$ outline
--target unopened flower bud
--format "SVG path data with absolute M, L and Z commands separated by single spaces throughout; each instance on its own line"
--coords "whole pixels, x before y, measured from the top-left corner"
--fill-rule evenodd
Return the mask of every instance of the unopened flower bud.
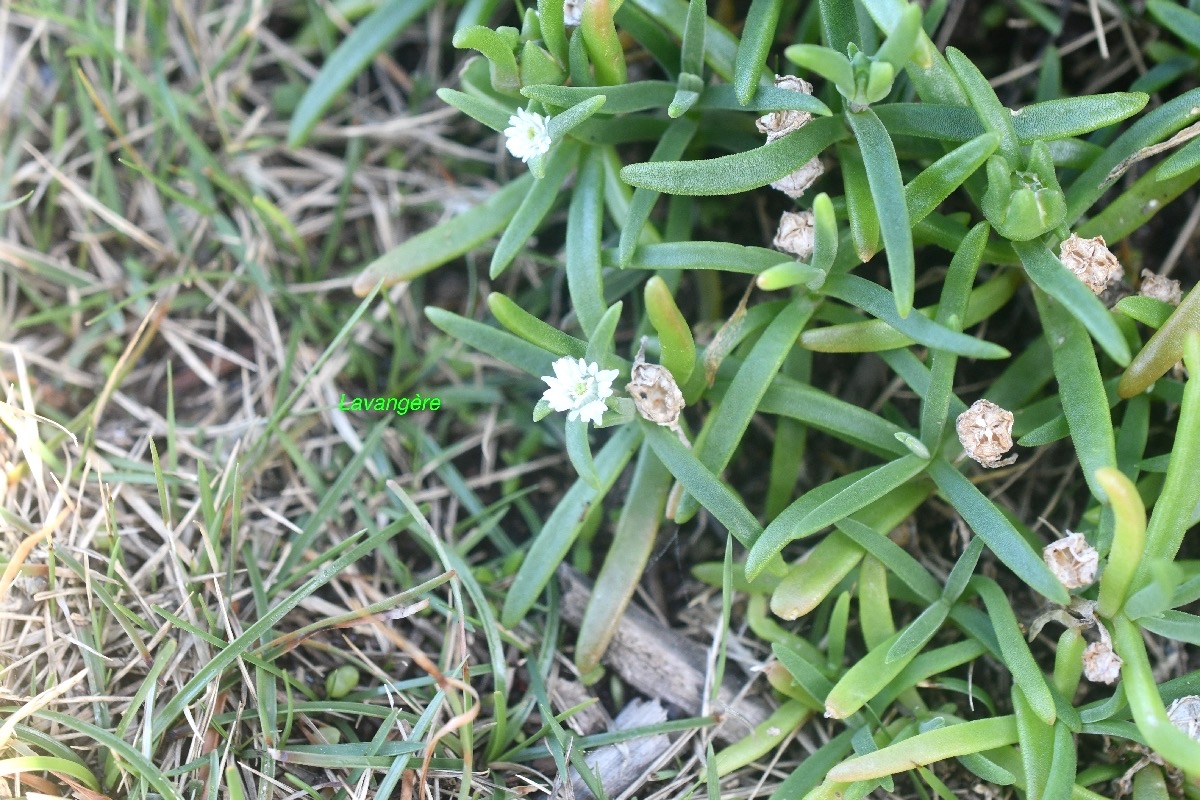
M 1143 269 L 1141 273 L 1141 284 L 1139 290 L 1140 295 L 1160 300 L 1174 306 L 1178 306 L 1182 298 L 1182 291 L 1179 281 L 1158 275 L 1147 269 Z
M 995 468 L 1009 465 L 1017 459 L 1016 455 L 1004 459 L 1004 454 L 1014 446 L 1011 435 L 1015 417 L 1012 413 L 985 399 L 979 399 L 969 409 L 958 416 L 956 422 L 956 433 L 967 455 L 985 467 Z
M 1067 531 L 1067 536 L 1046 546 L 1043 551 L 1045 563 L 1066 589 L 1070 590 L 1090 585 L 1095 581 L 1098 568 L 1098 552 L 1086 540 L 1083 534 Z
M 783 192 L 793 198 L 799 198 L 825 172 L 819 157 L 815 157 L 796 171 L 770 184 L 771 187 Z
M 685 405 L 682 393 L 670 371 L 664 366 L 648 363 L 642 358 L 645 345 L 644 340 L 635 359 L 631 371 L 631 381 L 626 387 L 639 413 L 646 419 L 665 427 L 679 430 L 678 419 Z
M 1113 651 L 1110 640 L 1105 635 L 1101 641 L 1095 642 L 1088 645 L 1083 654 L 1083 669 L 1085 677 L 1089 680 L 1095 682 L 1100 682 L 1111 685 L 1118 680 L 1122 663 L 1122 659 Z
M 812 120 L 812 113 L 796 110 L 782 110 L 769 113 L 756 120 L 756 126 L 759 131 L 766 134 L 768 143 L 799 129 Z M 811 95 L 813 91 L 812 85 L 806 81 L 796 76 L 781 76 L 777 75 L 774 82 L 777 87 L 805 94 Z
M 1060 261 L 1069 269 L 1097 295 L 1103 294 L 1109 284 L 1121 280 L 1123 271 L 1116 257 L 1107 247 L 1103 236 L 1097 236 L 1090 239 L 1083 239 L 1073 232 L 1070 237 L 1062 242 L 1060 249 Z
M 1200 695 L 1189 695 L 1175 699 L 1167 709 L 1168 719 L 1178 728 L 1194 740 L 1200 741 Z
M 807 260 L 813 255 L 815 244 L 815 217 L 813 211 L 791 212 L 784 211 L 781 217 L 778 231 L 772 243 L 774 247 L 780 250 L 794 254 L 799 260 Z

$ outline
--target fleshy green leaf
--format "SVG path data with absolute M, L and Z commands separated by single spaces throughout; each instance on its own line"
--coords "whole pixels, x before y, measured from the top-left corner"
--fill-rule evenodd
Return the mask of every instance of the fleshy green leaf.
M 381 280 L 385 286 L 415 278 L 480 246 L 507 225 L 530 191 L 535 181 L 531 174 L 521 176 L 498 191 L 481 204 L 435 227 L 413 236 L 367 265 L 354 283 L 354 292 L 360 296 L 366 296 Z
M 778 180 L 798 169 L 830 145 L 846 135 L 842 122 L 836 118 L 814 119 L 801 129 L 755 149 L 707 160 L 631 164 L 621 170 L 621 178 L 631 185 L 677 195 L 716 195 L 733 194 L 757 188 Z
M 929 467 L 929 473 L 937 484 L 940 491 L 977 535 L 984 539 L 990 550 L 1023 581 L 1033 589 L 1054 602 L 1065 605 L 1069 600 L 1067 592 L 1046 566 L 1043 560 L 1003 514 L 976 487 L 954 468 L 940 459 L 935 459 Z
M 781 0 L 751 0 L 738 46 L 734 67 L 734 86 L 738 101 L 743 105 L 750 103 L 754 98 L 759 85 L 762 64 L 766 62 L 774 37 L 783 4 Z
M 489 276 L 494 279 L 501 275 L 525 247 L 561 195 L 562 186 L 576 165 L 581 148 L 577 143 L 569 141 L 550 151 L 544 164 L 545 174 L 528 189 L 519 207 L 513 215 L 493 253 L 489 269 Z
M 860 147 L 872 196 L 880 222 L 880 231 L 888 258 L 888 266 L 896 310 L 900 318 L 908 317 L 912 309 L 915 286 L 915 263 L 913 253 L 912 233 L 903 181 L 900 173 L 896 154 L 889 135 L 870 107 L 861 111 L 845 115 Z
M 688 493 L 692 495 L 745 546 L 749 546 L 761 533 L 761 527 L 736 494 L 725 485 L 693 455 L 692 451 L 679 441 L 676 434 L 662 427 L 643 420 L 647 439 L 655 453 Z
M 823 288 L 824 292 L 870 313 L 910 338 L 932 348 L 945 350 L 969 357 L 987 359 L 1008 358 L 1009 352 L 1000 346 L 945 328 L 921 314 L 912 314 L 906 320 L 899 317 L 889 292 L 881 287 L 855 275 L 841 274 L 829 278 Z
M 1081 469 L 1095 497 L 1102 500 L 1105 494 L 1095 478 L 1096 471 L 1103 468 L 1116 469 L 1115 437 L 1105 389 L 1094 350 L 1084 328 L 1061 303 L 1056 302 L 1035 289 L 1035 299 L 1047 338 L 1050 343 L 1055 375 L 1058 382 L 1061 402 Z
M 534 604 L 572 545 L 582 526 L 588 509 L 595 503 L 600 502 L 618 478 L 642 438 L 641 429 L 636 425 L 627 425 L 618 429 L 596 456 L 594 464 L 600 488 L 596 489 L 581 479 L 576 481 L 559 502 L 533 541 L 505 599 L 501 619 L 502 624 L 509 628 L 516 627 Z
M 1096 341 L 1113 360 L 1122 365 L 1129 364 L 1131 355 L 1125 339 L 1110 313 L 1093 293 L 1051 253 L 1045 245 L 1038 242 L 1014 242 L 1013 246 L 1021 259 L 1027 274 L 1038 287 L 1061 304 L 1076 319 L 1084 326 Z

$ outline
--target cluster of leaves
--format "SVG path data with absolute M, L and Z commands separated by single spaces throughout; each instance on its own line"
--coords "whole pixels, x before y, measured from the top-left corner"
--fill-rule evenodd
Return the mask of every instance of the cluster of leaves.
M 771 644 L 780 667 L 768 673 L 785 702 L 758 734 L 718 755 L 714 774 L 725 774 L 772 748 L 816 711 L 841 720 L 846 728 L 786 779 L 777 797 L 861 797 L 908 769 L 944 797 L 951 793 L 927 765 L 951 759 L 986 783 L 1015 786 L 1029 797 L 1098 797 L 1087 787 L 1119 776 L 1121 765 L 1078 764 L 1079 740 L 1103 735 L 1147 746 L 1200 790 L 1200 745 L 1168 722 L 1164 703 L 1198 691 L 1200 673 L 1158 685 L 1152 676 L 1142 633 L 1200 644 L 1200 618 L 1177 609 L 1200 598 L 1200 566 L 1176 559 L 1200 497 L 1200 383 L 1162 377 L 1183 357 L 1193 376 L 1200 367 L 1200 294 L 1191 291 L 1177 309 L 1148 298 L 1127 298 L 1109 310 L 1054 254 L 1069 232 L 1121 241 L 1200 179 L 1200 148 L 1188 145 L 1118 192 L 1109 192 L 1128 165 L 1200 117 L 1200 89 L 1186 92 L 1121 127 L 1148 105 L 1143 91 L 1042 100 L 1015 111 L 1005 107 L 972 60 L 954 48 L 940 53 L 928 36 L 946 4 L 925 11 L 905 0 L 819 0 L 808 27 L 821 41 L 788 47 L 785 56 L 819 84 L 817 97 L 772 87 L 766 65 L 785 6 L 778 0 L 753 0 L 739 39 L 708 16 L 703 0 L 584 0 L 579 27 L 564 25 L 563 0 L 542 0 L 513 28 L 488 28 L 474 4 L 459 26 L 454 44 L 480 52 L 461 72 L 461 91 L 441 90 L 440 98 L 497 132 L 520 107 L 548 115 L 550 148 L 485 203 L 400 246 L 368 267 L 357 287 L 414 278 L 500 235 L 489 262 L 492 279 L 506 271 L 566 197 L 565 275 L 576 332 L 553 328 L 503 293 L 487 300 L 499 328 L 431 307 L 426 314 L 440 329 L 534 377 L 549 375 L 555 358 L 582 358 L 628 376 L 632 362 L 615 347 L 619 327 L 650 335 L 650 349 L 673 374 L 690 409 L 693 448 L 614 397 L 597 434 L 581 422 L 566 422 L 562 440 L 579 476 L 537 532 L 503 602 L 500 621 L 511 628 L 526 619 L 578 538 L 598 524 L 603 500 L 633 463 L 628 494 L 575 646 L 579 669 L 594 670 L 643 571 L 664 517 L 684 523 L 703 508 L 723 525 L 745 554 L 710 575 L 749 593 L 751 628 Z M 1005 590 L 975 569 L 985 548 L 1031 591 L 1062 607 L 1072 599 L 1037 552 L 1045 541 L 981 492 L 966 474 L 952 420 L 968 406 L 953 390 L 959 358 L 1008 362 L 983 395 L 1016 413 L 1020 445 L 1040 446 L 1069 437 L 1093 499 L 1077 525 L 1101 554 L 1102 579 L 1075 594 L 1094 600 L 1124 665 L 1114 693 L 1076 707 L 1084 635 L 1069 627 L 1048 677 L 1024 637 Z M 697 239 L 692 197 L 750 192 L 787 176 L 819 154 L 837 161 L 841 184 L 800 203 L 815 213 L 815 249 L 803 264 L 767 248 Z M 922 401 L 912 422 L 876 415 L 811 385 L 812 353 L 875 353 Z M 674 299 L 682 279 L 711 271 L 749 275 L 779 294 L 738 309 L 704 349 Z M 943 583 L 887 535 L 935 495 L 956 511 L 975 536 Z M 765 508 L 755 510 L 722 477 L 757 413 L 772 419 L 776 433 Z M 818 430 L 880 461 L 793 497 L 805 437 Z M 997 315 L 1018 291 L 1032 294 L 1044 335 L 1019 354 L 965 331 Z M 1149 12 L 1186 42 L 1141 82 L 1152 92 L 1196 66 L 1200 16 L 1172 3 L 1151 1 Z M 750 127 L 755 116 L 789 109 L 817 116 L 797 131 L 756 147 Z M 953 671 L 980 658 L 992 658 L 1012 675 L 1011 698 L 954 677 Z M 1161 404 L 1180 405 L 1174 448 L 1168 453 L 1146 454 L 1151 410 Z M 921 262 L 936 261 L 938 249 L 952 254 L 936 306 L 914 307 Z M 630 80 L 625 58 L 629 47 L 653 60 L 665 78 Z M 929 706 L 918 687 L 932 683 L 980 702 Z M 855 596 L 864 655 L 851 666 L 843 664 Z M 881 252 L 887 258 L 888 287 L 854 272 Z M 804 639 L 767 617 L 767 607 L 779 618 L 817 620 Z M 654 145 L 648 162 L 625 163 L 640 142 Z M 665 223 L 650 219 L 665 194 Z

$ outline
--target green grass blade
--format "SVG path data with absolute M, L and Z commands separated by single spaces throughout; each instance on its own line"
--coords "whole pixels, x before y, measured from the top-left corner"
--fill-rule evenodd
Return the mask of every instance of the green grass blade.
M 599 490 L 582 480 L 577 480 L 559 502 L 531 544 L 505 599 L 500 622 L 507 628 L 516 627 L 532 607 L 569 550 L 581 528 L 588 509 L 603 499 L 624 469 L 641 439 L 641 431 L 637 425 L 621 426 L 601 449 L 594 459 L 595 471 L 599 478 Z
M 391 44 L 406 27 L 433 5 L 432 0 L 385 0 L 372 13 L 357 24 L 353 32 L 334 50 L 302 97 L 289 125 L 288 134 L 288 147 L 298 147 L 303 145 L 325 111 L 376 56 Z

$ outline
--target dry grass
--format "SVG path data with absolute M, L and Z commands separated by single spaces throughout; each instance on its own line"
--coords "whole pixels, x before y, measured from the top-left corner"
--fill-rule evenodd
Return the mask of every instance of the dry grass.
M 292 102 L 315 73 L 321 53 L 299 28 L 314 8 L 303 3 L 197 2 L 105 6 L 81 2 L 1 8 L 5 69 L 1 197 L 31 197 L 5 213 L 0 255 L 0 369 L 6 389 L 0 427 L 0 547 L 7 556 L 0 610 L 1 794 L 228 796 L 288 797 L 332 788 L 367 797 L 387 773 L 393 786 L 421 762 L 383 772 L 332 766 L 291 746 L 352 739 L 403 740 L 417 724 L 429 734 L 470 701 L 452 677 L 435 700 L 430 674 L 460 669 L 467 648 L 460 607 L 442 585 L 437 613 L 414 618 L 431 600 L 406 590 L 445 573 L 432 548 L 388 540 L 407 527 L 387 480 L 422 502 L 440 537 L 466 533 L 483 505 L 474 492 L 559 460 L 496 470 L 495 443 L 506 427 L 495 419 L 475 432 L 468 406 L 481 364 L 448 357 L 448 342 L 423 335 L 422 297 L 405 285 L 360 305 L 346 289 L 362 262 L 477 198 L 479 191 L 450 177 L 465 161 L 489 165 L 495 154 L 464 145 L 430 91 L 444 82 L 441 15 L 405 34 L 418 64 L 380 58 L 300 150 L 283 146 Z M 441 393 L 448 408 L 401 417 L 339 410 L 340 394 L 408 395 Z M 349 664 L 362 678 L 339 707 L 326 701 L 325 676 Z M 321 571 L 367 537 L 336 574 Z M 272 645 L 275 634 L 308 627 L 307 636 Z M 450 453 L 440 447 L 461 429 L 468 434 Z M 475 473 L 463 485 L 456 463 Z

